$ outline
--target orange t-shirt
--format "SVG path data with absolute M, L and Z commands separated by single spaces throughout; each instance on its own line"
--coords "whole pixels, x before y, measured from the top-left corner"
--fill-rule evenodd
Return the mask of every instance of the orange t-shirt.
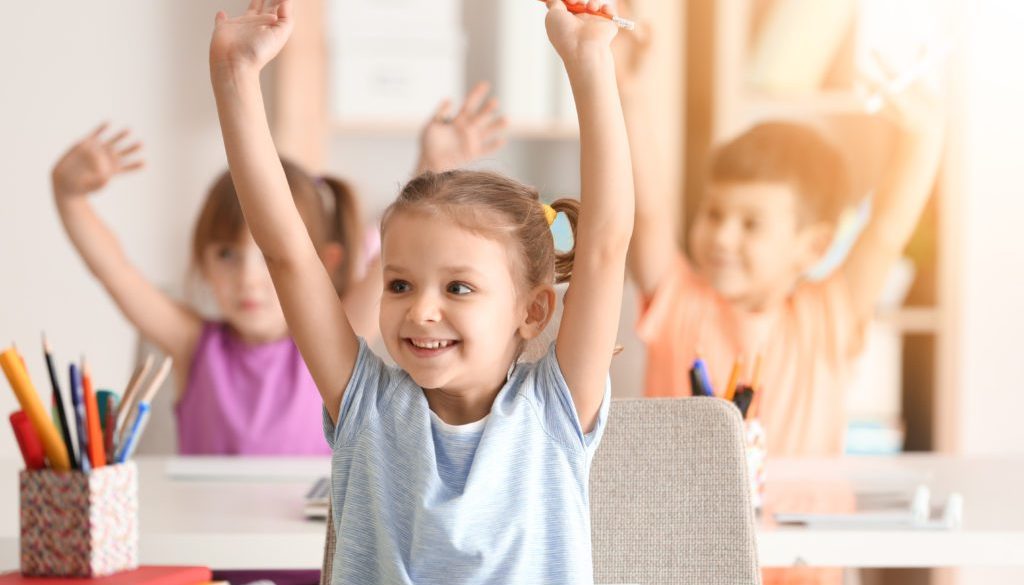
M 637 326 L 638 335 L 647 346 L 647 367 L 645 393 L 648 397 L 690 396 L 689 372 L 698 350 L 707 365 L 716 393 L 721 394 L 736 359 L 745 355 L 748 370 L 755 354 L 762 355 L 760 417 L 765 428 L 768 457 L 829 456 L 842 454 L 845 426 L 844 397 L 853 359 L 859 349 L 866 323 L 856 318 L 843 277 L 838 273 L 823 281 L 798 285 L 784 303 L 757 316 L 735 309 L 693 270 L 680 252 L 674 266 L 651 298 L 645 300 Z M 744 338 L 756 319 L 768 332 L 761 342 Z

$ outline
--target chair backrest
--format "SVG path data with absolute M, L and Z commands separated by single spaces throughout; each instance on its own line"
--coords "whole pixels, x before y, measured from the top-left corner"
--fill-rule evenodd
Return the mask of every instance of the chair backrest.
M 744 446 L 743 427 L 738 411 L 725 401 L 708 398 L 629 400 L 613 401 L 607 430 L 593 462 L 590 480 L 593 555 L 595 583 L 633 583 L 644 585 L 759 585 L 760 579 L 757 558 L 754 514 L 751 504 Z M 329 511 L 321 585 L 330 585 L 335 542 L 332 515 Z
M 590 493 L 595 583 L 633 583 L 645 585 L 757 585 L 760 581 L 757 558 L 755 520 L 750 497 L 742 421 L 737 410 L 727 402 L 711 398 L 680 398 L 613 401 L 607 428 L 591 468 Z

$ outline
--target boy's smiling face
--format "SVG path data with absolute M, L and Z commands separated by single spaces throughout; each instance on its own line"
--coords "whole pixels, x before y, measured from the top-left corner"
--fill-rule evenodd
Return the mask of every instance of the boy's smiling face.
M 690 249 L 696 268 L 720 294 L 732 303 L 748 310 L 762 310 L 786 297 L 800 278 L 826 250 L 830 241 L 831 229 L 826 223 L 801 222 L 801 201 L 790 185 L 778 182 L 729 182 L 711 184 L 692 225 L 689 236 Z
M 473 393 L 500 387 L 509 366 L 516 356 L 521 339 L 517 332 L 526 317 L 526 309 L 517 292 L 506 244 L 470 231 L 440 214 L 400 212 L 389 218 L 382 239 L 384 289 L 381 302 L 380 328 L 386 347 L 396 363 L 412 377 L 416 384 L 426 389 L 443 389 L 456 393 Z

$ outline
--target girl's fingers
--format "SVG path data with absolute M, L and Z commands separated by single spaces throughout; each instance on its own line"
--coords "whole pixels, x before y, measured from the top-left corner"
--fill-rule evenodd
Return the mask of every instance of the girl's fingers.
M 279 20 L 286 20 L 290 18 L 292 14 L 292 3 L 288 0 L 282 0 L 278 5 L 277 9 L 276 14 Z
M 257 14 L 261 12 L 264 4 L 263 0 L 250 0 L 249 6 L 246 11 L 249 14 Z
M 106 146 L 112 148 L 116 146 L 116 145 L 130 134 L 130 132 L 127 128 L 119 132 L 114 136 L 105 142 Z
M 142 168 L 145 166 L 145 162 L 142 160 L 135 161 L 124 163 L 120 165 L 120 172 L 129 172 L 137 170 Z
M 116 152 L 119 158 L 124 158 L 141 150 L 142 146 L 142 142 L 136 142 Z
M 432 118 L 432 122 L 442 123 L 446 123 L 450 122 L 451 111 L 452 109 L 452 104 L 450 100 L 446 99 L 440 103 Z
M 476 113 L 487 94 L 490 90 L 490 84 L 487 82 L 478 82 L 473 88 L 467 96 L 460 110 L 459 116 L 467 115 L 471 116 Z
M 473 117 L 472 123 L 482 123 L 490 120 L 499 108 L 499 101 L 495 98 L 490 98 L 478 112 Z
M 88 135 L 87 139 L 97 139 L 107 130 L 109 126 L 109 122 L 103 122 L 98 126 Z
M 226 13 L 223 11 L 218 11 L 215 16 L 215 24 L 219 24 L 224 21 L 228 18 Z

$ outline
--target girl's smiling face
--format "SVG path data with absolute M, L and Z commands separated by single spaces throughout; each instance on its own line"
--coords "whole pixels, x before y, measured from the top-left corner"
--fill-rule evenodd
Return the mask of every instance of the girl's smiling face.
M 398 212 L 390 218 L 382 235 L 382 256 L 384 284 L 380 316 L 380 329 L 388 351 L 397 364 L 421 387 L 471 395 L 499 390 L 522 342 L 520 330 L 526 320 L 527 307 L 518 291 L 509 256 L 509 245 L 466 229 L 441 213 Z

